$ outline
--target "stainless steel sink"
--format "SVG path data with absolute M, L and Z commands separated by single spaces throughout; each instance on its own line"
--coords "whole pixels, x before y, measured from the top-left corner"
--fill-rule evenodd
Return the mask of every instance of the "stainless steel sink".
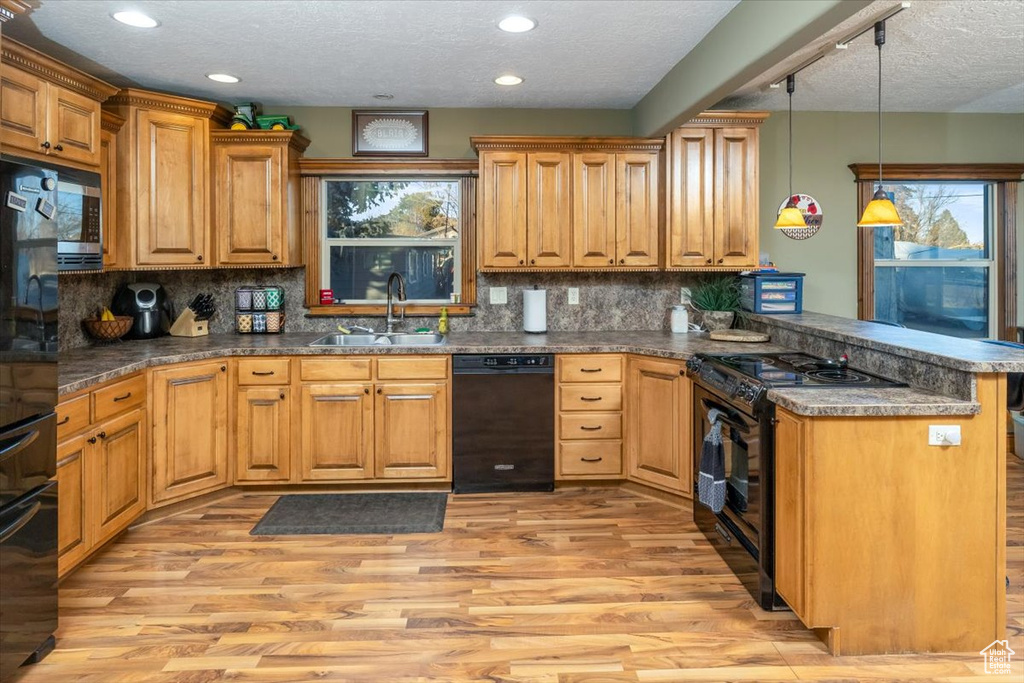
M 439 346 L 444 344 L 446 340 L 444 336 L 436 333 L 426 334 L 390 334 L 383 333 L 374 335 L 366 334 L 330 334 L 316 340 L 308 345 L 315 347 L 355 346 L 359 347 L 366 346 Z

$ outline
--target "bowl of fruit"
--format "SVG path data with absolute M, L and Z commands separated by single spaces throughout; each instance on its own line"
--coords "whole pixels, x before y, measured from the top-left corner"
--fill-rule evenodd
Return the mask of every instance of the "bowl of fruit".
M 104 307 L 94 316 L 83 320 L 84 329 L 94 339 L 98 341 L 115 341 L 123 337 L 130 330 L 133 320 L 131 316 L 115 316 L 108 308 Z

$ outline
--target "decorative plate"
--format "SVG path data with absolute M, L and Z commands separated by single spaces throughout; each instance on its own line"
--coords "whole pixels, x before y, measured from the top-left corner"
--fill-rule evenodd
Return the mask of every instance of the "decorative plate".
M 781 232 L 791 239 L 802 240 L 812 237 L 821 227 L 823 220 L 823 212 L 820 203 L 809 195 L 796 193 L 792 197 L 803 216 L 808 227 L 802 228 L 781 228 Z M 789 197 L 780 204 L 778 210 L 779 214 L 789 201 Z

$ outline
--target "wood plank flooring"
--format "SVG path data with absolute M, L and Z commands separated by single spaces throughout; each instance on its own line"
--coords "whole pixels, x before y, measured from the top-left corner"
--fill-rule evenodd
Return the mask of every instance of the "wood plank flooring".
M 239 496 L 135 529 L 63 583 L 57 649 L 42 663 L 26 669 L 18 683 L 81 683 L 249 681 L 528 681 L 540 683 L 586 683 L 632 681 L 911 680 L 1020 682 L 1024 677 L 1024 466 L 1009 457 L 1009 625 L 1011 646 L 1018 654 L 1011 677 L 986 676 L 977 653 L 833 658 L 790 613 L 763 613 L 693 526 L 688 512 L 636 494 L 614 489 L 575 489 L 546 494 L 460 496 L 450 499 L 444 533 L 431 535 L 320 537 L 250 537 L 248 532 L 274 500 L 274 496 Z

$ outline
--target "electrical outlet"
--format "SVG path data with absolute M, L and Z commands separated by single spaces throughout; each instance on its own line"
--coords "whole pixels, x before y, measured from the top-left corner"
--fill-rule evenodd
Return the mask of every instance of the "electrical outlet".
M 489 300 L 491 305 L 502 305 L 507 304 L 507 287 L 489 287 Z
M 686 305 L 690 303 L 692 295 L 690 288 L 686 287 L 680 287 L 680 305 Z
M 961 445 L 961 427 L 958 425 L 929 425 L 928 445 L 933 446 L 942 446 L 944 447 Z
M 567 301 L 568 305 L 580 305 L 579 292 L 579 288 L 575 287 L 568 288 Z

